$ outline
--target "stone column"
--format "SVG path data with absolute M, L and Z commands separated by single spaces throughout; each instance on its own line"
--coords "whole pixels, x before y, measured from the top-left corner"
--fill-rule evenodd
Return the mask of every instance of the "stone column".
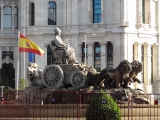
M 142 25 L 142 0 L 138 0 L 138 29 L 140 29 Z
M 127 56 L 128 49 L 127 36 L 127 34 L 125 33 L 121 33 L 120 38 L 120 50 L 121 48 L 120 53 L 121 57 L 121 61 L 129 59 L 128 58 L 128 54 Z
M 134 50 L 133 53 L 133 58 L 134 60 L 138 60 L 138 43 L 136 41 L 133 45 Z M 131 84 L 131 88 L 137 88 L 137 83 L 135 83 L 133 84 L 135 85 Z
M 154 93 L 158 93 L 157 92 L 159 88 L 158 81 L 157 80 L 157 76 L 158 64 L 156 63 L 158 63 L 157 59 L 158 55 L 158 50 L 157 52 L 158 47 L 157 49 L 158 46 L 155 42 L 152 46 L 152 52 L 153 50 L 152 55 L 152 69 L 153 79 L 152 77 L 153 81 L 153 87 L 154 85 L 153 91 Z
M 67 22 L 66 26 L 67 24 L 67 29 L 70 30 L 71 29 L 70 25 L 73 24 L 71 22 L 72 14 L 71 16 L 72 3 L 71 5 L 72 1 L 71 0 L 67 0 L 67 11 L 66 16 Z
M 144 78 L 144 84 L 145 92 L 148 93 L 148 85 L 147 87 L 148 83 L 148 47 L 147 43 L 144 43 L 143 47 L 144 49 L 144 60 L 143 64 L 144 68 L 143 66 L 144 70 L 143 69 L 144 73 L 143 71 Z
M 14 9 L 15 11 L 15 6 L 12 5 L 11 7 L 12 13 L 12 29 L 14 29 L 14 21 L 15 23 L 14 19 L 15 21 L 14 16 L 14 12 L 15 14 Z
M 138 58 L 137 60 L 140 62 L 142 62 L 142 44 L 139 44 L 138 42 L 138 50 L 137 48 L 138 52 L 137 50 Z M 138 85 L 134 86 L 136 87 L 143 90 L 144 89 L 143 84 L 144 83 L 138 84 L 140 83 L 134 83 Z M 140 81 L 142 76 L 142 75 L 141 71 L 140 73 L 138 73 L 137 77 Z M 143 74 L 144 74 L 144 73 L 143 72 Z
M 25 0 L 21 0 L 19 5 L 21 6 L 20 9 L 21 11 L 19 16 L 21 16 L 21 22 L 20 20 L 21 23 L 20 24 L 22 29 L 25 29 L 27 22 L 26 23 L 27 18 L 26 11 L 26 5 L 27 1 Z
M 3 29 L 3 7 L 5 6 L 1 5 L 1 29 Z
M 91 0 L 88 0 L 88 4 L 87 2 L 88 6 L 87 5 L 88 9 L 88 15 L 87 13 L 88 19 L 88 23 L 91 23 L 91 2 L 93 6 L 93 4 Z
M 106 50 L 107 52 L 106 47 L 107 49 L 106 44 L 107 43 L 100 43 L 101 49 L 101 55 L 100 53 L 101 57 L 101 70 L 107 67 L 107 55 Z
M 133 54 L 134 60 L 138 60 L 138 43 L 137 42 L 133 44 L 134 49 Z
M 47 64 L 47 48 L 48 44 L 44 44 L 44 46 L 42 42 L 42 48 L 43 46 L 42 50 L 43 49 L 45 53 L 41 62 L 44 64 L 41 66 L 42 67 L 38 69 L 44 69 Z
M 78 53 L 77 55 L 78 51 L 78 46 L 79 48 L 78 43 L 78 34 L 75 34 L 71 36 L 72 38 L 72 46 L 75 52 L 75 58 L 78 59 Z
M 149 8 L 148 19 L 150 27 L 150 30 L 153 26 L 153 23 L 155 16 L 153 16 L 153 13 L 156 11 L 153 11 L 153 0 L 149 0 Z
M 153 82 L 154 84 L 157 77 L 157 64 L 158 66 L 157 61 L 157 54 L 158 56 L 157 47 L 158 47 L 156 43 L 154 43 L 152 47 L 152 52 L 153 50 L 152 55 L 152 68 L 153 66 L 152 70 L 153 68 L 152 74 L 153 72 Z
M 147 50 L 148 48 L 148 54 L 147 58 L 148 56 L 147 60 L 148 58 L 148 64 L 147 62 L 148 66 L 147 70 L 148 74 L 146 74 L 148 77 L 149 78 L 145 80 L 148 80 L 148 84 L 145 84 L 148 86 L 148 90 L 147 93 L 152 93 L 152 89 L 151 78 L 151 68 L 152 70 L 151 65 L 151 45 L 148 45 Z
M 158 20 L 157 19 L 158 23 L 158 41 L 157 39 L 158 43 L 158 61 L 157 59 L 158 62 L 158 66 L 157 64 L 158 68 L 158 74 L 157 72 L 158 76 L 157 74 L 157 80 L 160 80 L 160 32 L 159 34 L 160 30 L 160 0 L 158 0 L 158 16 L 157 14 L 158 18 L 157 16 Z
M 63 30 L 66 29 L 67 21 L 67 9 L 68 11 L 67 6 L 67 0 L 63 0 Z
M 89 60 L 88 64 L 89 66 L 93 66 L 94 68 L 94 45 L 93 47 L 94 43 L 87 43 L 88 49 L 88 62 Z
M 71 9 L 72 13 L 71 11 L 72 15 L 72 26 L 73 24 L 72 29 L 78 29 L 78 25 L 77 27 L 78 23 L 78 19 L 79 15 L 78 16 L 79 10 L 78 12 L 79 9 L 78 4 L 78 0 L 72 0 L 72 11 Z
M 78 59 L 77 59 L 79 63 L 80 63 L 84 62 L 82 60 L 82 43 L 79 43 L 78 46 Z
M 104 0 L 101 0 L 101 23 L 104 23 Z
M 13 55 L 14 54 L 14 68 L 15 68 L 15 88 L 18 88 L 18 86 L 17 85 L 19 85 L 18 81 L 19 82 L 19 75 L 17 79 L 17 72 L 18 72 L 18 61 L 19 61 L 19 58 L 16 57 L 19 57 L 17 56 L 18 47 L 14 47 Z M 18 73 L 20 75 L 20 71 L 19 71 L 19 73 Z M 21 70 L 19 69 L 19 70 Z
M 127 0 L 121 0 L 120 4 L 121 8 L 120 7 L 121 11 L 121 14 L 120 12 L 121 16 L 121 21 L 120 26 L 125 26 L 123 27 L 128 26 L 127 13 L 127 6 L 128 8 L 127 4 Z

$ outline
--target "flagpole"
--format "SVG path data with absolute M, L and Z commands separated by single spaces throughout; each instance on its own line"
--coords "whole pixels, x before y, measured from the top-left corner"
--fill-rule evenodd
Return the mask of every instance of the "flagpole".
M 18 42 L 17 55 L 17 78 L 16 85 L 16 89 L 18 92 L 19 80 L 19 44 L 20 34 L 20 30 L 18 33 Z
M 25 65 L 26 60 L 25 62 L 26 57 L 25 54 L 26 56 L 25 52 L 23 52 L 24 58 L 23 56 L 24 60 L 24 67 L 23 65 L 24 71 L 24 80 L 26 80 L 25 75 L 25 73 L 26 69 L 25 71 L 26 66 L 25 68 L 26 63 Z M 23 29 L 23 34 L 25 37 L 25 29 Z

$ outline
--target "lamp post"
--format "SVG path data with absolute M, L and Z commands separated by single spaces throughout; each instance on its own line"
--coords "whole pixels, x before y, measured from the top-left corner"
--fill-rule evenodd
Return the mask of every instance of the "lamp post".
M 86 63 L 86 34 L 85 36 L 85 65 Z

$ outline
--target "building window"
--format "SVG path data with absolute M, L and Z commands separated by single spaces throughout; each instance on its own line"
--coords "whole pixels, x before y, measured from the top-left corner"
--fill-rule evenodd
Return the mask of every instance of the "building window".
M 48 25 L 56 25 L 56 3 L 52 1 L 51 0 L 48 4 Z
M 93 23 L 100 23 L 101 21 L 101 0 L 93 0 Z
M 10 6 L 5 6 L 3 10 L 3 23 L 4 29 L 11 29 L 12 27 L 12 10 Z
M 99 43 L 97 41 L 94 46 L 94 66 L 97 71 L 101 71 L 101 55 L 100 57 L 101 52 L 101 48 Z
M 47 47 L 47 65 L 54 64 L 54 60 L 55 61 L 53 52 L 49 45 Z
M 29 24 L 30 26 L 34 26 L 34 20 L 35 16 L 34 18 L 35 12 L 35 7 L 34 3 L 30 3 L 29 6 Z
M 113 46 L 111 42 L 110 41 L 107 45 L 107 68 L 113 68 Z
M 2 60 L 5 59 L 6 56 L 10 56 L 8 57 L 12 59 L 13 60 L 14 60 L 13 53 L 13 51 L 2 51 Z
M 30 53 L 29 51 L 28 56 L 28 62 L 36 63 L 35 62 L 35 54 L 34 53 Z
M 86 44 L 86 51 L 85 48 L 85 43 L 83 43 L 82 46 L 82 63 L 85 63 L 85 53 L 86 55 L 86 64 L 88 64 L 88 46 Z
M 15 29 L 18 29 L 18 7 L 16 5 L 14 12 L 14 25 Z
M 148 1 L 144 0 L 142 0 L 142 21 L 144 24 L 148 24 Z
M 142 65 L 141 78 L 142 83 L 144 83 L 144 46 L 142 44 L 141 51 L 141 61 Z

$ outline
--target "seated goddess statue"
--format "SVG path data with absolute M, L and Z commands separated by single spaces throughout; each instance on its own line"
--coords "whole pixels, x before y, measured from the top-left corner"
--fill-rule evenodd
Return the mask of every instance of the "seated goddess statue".
M 60 38 L 61 32 L 62 31 L 58 28 L 57 28 L 54 30 L 55 34 L 55 38 L 54 40 L 49 43 L 51 44 L 49 44 L 51 49 L 53 50 L 55 61 L 55 63 L 66 64 L 71 64 L 78 63 L 75 57 L 75 53 L 74 50 L 71 45 L 67 44 L 67 41 L 62 41 L 61 36 Z

